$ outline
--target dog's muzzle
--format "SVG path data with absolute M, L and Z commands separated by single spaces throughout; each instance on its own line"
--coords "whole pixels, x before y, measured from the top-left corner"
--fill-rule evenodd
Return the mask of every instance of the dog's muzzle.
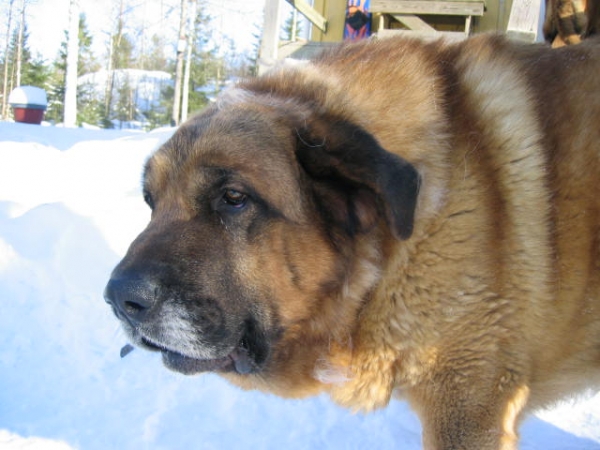
M 165 298 L 172 295 L 157 278 L 151 276 L 127 275 L 122 274 L 111 277 L 104 291 L 104 298 L 136 345 L 151 351 L 158 351 L 162 353 L 164 365 L 173 370 L 188 375 L 209 371 L 226 372 L 236 372 L 243 375 L 258 371 L 266 359 L 268 352 L 264 336 L 260 333 L 254 321 L 250 319 L 242 320 L 233 333 L 226 333 L 224 322 L 224 313 L 213 300 L 187 300 L 204 310 L 193 315 L 196 319 L 203 318 L 200 323 L 181 320 L 174 320 L 175 325 L 167 325 L 171 318 L 165 307 Z M 230 344 L 224 343 L 223 338 L 229 334 Z M 194 348 L 190 348 L 190 342 L 194 342 Z M 178 330 L 175 326 L 184 327 Z

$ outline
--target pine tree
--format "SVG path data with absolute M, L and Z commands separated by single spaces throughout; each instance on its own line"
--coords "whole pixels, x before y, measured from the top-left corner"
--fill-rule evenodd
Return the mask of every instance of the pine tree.
M 155 34 L 150 38 L 150 46 L 145 52 L 140 54 L 138 58 L 138 64 L 140 69 L 155 71 L 167 71 L 168 59 L 165 53 L 165 48 L 166 42 L 165 37 Z
M 48 80 L 50 79 L 51 73 L 51 69 L 44 60 L 38 57 L 39 58 L 33 58 L 28 61 L 23 68 L 21 83 L 23 85 L 29 85 L 39 87 L 46 89 Z
M 297 9 L 293 8 L 284 25 L 283 24 L 282 36 L 282 40 L 293 42 L 297 41 L 301 33 L 301 24 L 298 20 Z
M 29 34 L 27 24 L 23 24 L 23 37 L 19 39 L 19 29 L 13 31 L 11 40 L 8 47 L 8 52 L 6 56 L 3 60 L 3 65 L 6 64 L 8 77 L 7 78 L 7 92 L 21 85 L 32 85 L 38 87 L 45 88 L 45 84 L 50 76 L 49 70 L 43 60 L 39 57 L 34 58 L 29 48 L 28 40 Z M 17 60 L 19 52 L 19 44 L 21 47 L 21 55 L 20 80 L 17 79 Z
M 8 67 L 8 83 L 9 91 L 22 84 L 17 82 L 17 71 L 19 70 L 17 62 L 20 52 L 21 63 L 26 65 L 31 59 L 31 54 L 28 47 L 28 39 L 29 35 L 26 24 L 24 25 L 22 41 L 18 28 L 13 30 L 6 57 L 6 63 Z
M 125 32 L 125 4 L 124 0 L 119 0 L 118 9 L 118 14 L 116 20 L 116 27 L 115 33 L 111 35 L 109 47 L 108 64 L 107 71 L 108 73 L 104 96 L 104 105 L 103 124 L 107 127 L 111 127 L 111 119 L 113 115 L 114 92 L 116 85 L 116 70 L 129 68 L 133 60 L 133 43 Z
M 113 51 L 112 56 L 114 70 L 131 68 L 135 65 L 134 50 L 134 46 L 133 41 L 129 35 L 124 33 L 121 33 L 114 36 L 112 40 Z
M 46 114 L 46 120 L 58 122 L 62 121 L 65 87 L 65 77 L 67 50 L 67 31 L 64 31 L 64 39 L 59 49 L 57 57 L 53 64 L 46 88 L 49 102 Z M 101 123 L 101 105 L 95 94 L 95 86 L 91 85 L 79 84 L 77 95 L 77 125 L 84 123 L 97 124 Z M 79 17 L 79 45 L 78 76 L 99 71 L 100 65 L 92 51 L 93 39 L 88 28 L 86 15 L 82 13 Z
M 120 124 L 120 128 L 122 128 L 124 122 L 128 122 L 135 119 L 136 108 L 134 94 L 129 78 L 130 77 L 125 77 L 124 81 L 120 83 L 120 86 L 118 90 L 118 100 L 116 104 L 116 118 Z
M 78 85 L 77 100 L 77 125 L 84 123 L 94 124 L 96 125 L 100 123 L 102 118 L 102 113 L 101 103 L 96 97 L 95 86 L 90 84 L 80 84 Z M 79 47 L 78 70 L 78 77 L 87 74 L 97 72 L 101 67 L 92 51 L 93 39 L 88 29 L 85 14 L 80 14 L 79 23 Z
M 92 50 L 93 38 L 88 29 L 86 14 L 82 13 L 79 19 L 79 48 L 78 71 L 79 76 L 89 73 L 97 72 L 102 66 L 94 55 Z M 65 59 L 66 57 L 66 44 L 63 48 L 65 49 Z
M 258 23 L 254 23 L 253 27 L 254 31 L 252 35 L 254 40 L 250 53 L 246 55 L 246 59 L 247 73 L 248 76 L 258 76 L 258 62 L 259 58 L 261 41 L 262 37 L 262 27 Z

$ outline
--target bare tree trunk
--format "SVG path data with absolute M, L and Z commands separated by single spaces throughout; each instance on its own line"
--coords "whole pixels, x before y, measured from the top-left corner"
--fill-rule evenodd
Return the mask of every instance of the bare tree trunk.
M 22 0 L 21 7 L 21 19 L 19 25 L 17 48 L 16 69 L 16 79 L 15 84 L 18 88 L 21 84 L 22 63 L 23 45 L 24 34 L 25 20 L 25 8 L 26 4 L 25 0 Z
M 181 122 L 187 120 L 189 105 L 188 107 L 189 99 L 189 88 L 192 58 L 192 53 L 195 31 L 196 12 L 197 6 L 197 0 L 190 0 L 191 9 L 190 11 L 188 23 L 187 49 L 186 56 L 182 98 L 181 115 Z
M 64 117 L 63 118 L 64 126 L 69 127 L 75 127 L 77 116 L 77 90 L 79 39 L 79 4 L 78 0 L 70 0 L 69 15 L 69 27 L 67 45 L 67 58 L 65 82 Z
M 110 111 L 112 100 L 113 72 L 113 54 L 114 50 L 113 45 L 113 37 L 112 33 L 109 37 L 109 52 L 107 64 L 107 68 L 105 88 L 104 107 L 105 117 L 107 121 L 110 116 Z
M 181 96 L 182 86 L 183 70 L 184 54 L 186 46 L 186 34 L 187 12 L 187 0 L 181 0 L 181 10 L 179 32 L 179 37 L 177 47 L 177 55 L 176 72 L 172 116 L 173 125 L 177 126 L 180 122 L 180 116 Z
M 118 56 L 118 52 L 115 51 L 115 47 L 119 45 L 122 38 L 123 28 L 124 0 L 119 0 L 119 9 L 117 25 L 117 34 L 111 34 L 109 38 L 109 52 L 105 93 L 105 117 L 107 121 L 110 120 L 113 98 L 113 94 L 115 82 L 115 71 L 116 67 L 115 60 Z
M 10 44 L 12 17 L 13 8 L 14 0 L 10 0 L 9 5 L 9 9 L 7 21 L 6 41 L 6 45 L 4 55 L 4 74 L 3 85 L 2 102 L 1 115 L 4 120 L 8 116 L 8 96 L 9 95 L 8 88 L 9 56 Z

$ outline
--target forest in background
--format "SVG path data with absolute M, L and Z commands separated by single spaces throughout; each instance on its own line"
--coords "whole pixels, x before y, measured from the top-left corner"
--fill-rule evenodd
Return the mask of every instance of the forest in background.
M 85 11 L 73 7 L 75 0 L 71 0 L 71 11 L 77 11 L 76 69 L 77 81 L 75 126 L 86 124 L 108 128 L 136 127 L 150 129 L 166 125 L 176 125 L 186 118 L 187 114 L 202 109 L 229 83 L 239 78 L 254 75 L 260 39 L 260 24 L 255 25 L 256 31 L 251 49 L 238 50 L 233 39 L 222 35 L 216 37 L 214 19 L 207 13 L 206 0 L 161 0 L 161 16 L 150 24 L 139 20 L 138 9 L 143 2 L 132 0 L 112 0 L 112 26 L 106 30 L 107 36 L 104 52 L 94 52 L 94 37 L 89 31 Z M 69 84 L 69 30 L 64 30 L 64 39 L 53 60 L 49 61 L 31 51 L 28 41 L 27 9 L 32 0 L 4 0 L 0 5 L 4 14 L 4 31 L 0 36 L 5 41 L 0 50 L 0 94 L 2 98 L 1 119 L 11 118 L 11 109 L 7 102 L 8 96 L 15 87 L 29 85 L 45 88 L 48 98 L 48 106 L 44 119 L 52 123 L 67 123 L 65 116 Z M 156 95 L 148 94 L 149 89 L 159 90 Z

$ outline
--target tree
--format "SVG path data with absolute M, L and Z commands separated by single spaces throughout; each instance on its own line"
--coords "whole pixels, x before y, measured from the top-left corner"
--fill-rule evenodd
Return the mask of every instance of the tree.
M 139 55 L 138 60 L 139 69 L 150 70 L 158 70 L 163 71 L 167 70 L 169 62 L 165 52 L 165 48 L 166 42 L 165 37 L 154 33 L 151 38 L 149 47 Z
M 21 19 L 19 22 L 19 26 L 17 34 L 17 43 L 16 50 L 15 67 L 16 65 L 15 74 L 15 86 L 21 86 L 21 80 L 23 57 L 24 42 L 25 28 L 25 12 L 26 4 L 25 0 L 22 0 L 21 9 Z
M 118 90 L 118 99 L 116 105 L 116 118 L 120 124 L 121 129 L 123 122 L 128 122 L 135 119 L 136 109 L 134 94 L 129 78 L 126 75 L 124 82 L 120 83 L 120 86 Z
M 77 119 L 77 97 L 78 65 L 79 43 L 79 5 L 78 0 L 70 0 L 69 17 L 69 30 L 67 36 L 67 52 L 65 76 L 65 88 L 63 117 L 65 126 L 75 126 Z
M 218 55 L 218 49 L 214 44 L 212 32 L 214 28 L 211 26 L 212 18 L 203 12 L 207 9 L 202 7 L 197 7 L 194 22 L 194 34 L 193 39 L 188 90 L 188 105 L 186 114 L 192 111 L 197 111 L 206 106 L 209 101 L 209 97 L 213 96 L 218 89 L 219 82 L 222 72 L 222 61 Z
M 114 70 L 132 68 L 134 65 L 135 60 L 134 56 L 134 45 L 132 40 L 128 34 L 121 32 L 113 36 L 112 66 Z
M 92 73 L 98 71 L 101 67 L 101 66 L 94 54 L 92 50 L 93 38 L 89 31 L 87 23 L 87 18 L 84 13 L 80 13 L 79 18 L 79 37 L 78 41 L 79 47 L 78 70 L 77 68 L 78 77 L 88 73 Z M 65 57 L 66 55 L 66 46 L 65 49 Z
M 94 124 L 96 125 L 100 123 L 102 118 L 102 113 L 101 102 L 97 99 L 95 86 L 88 83 L 78 83 L 77 96 L 77 125 L 84 123 Z M 90 73 L 97 72 L 101 67 L 92 51 L 93 39 L 87 27 L 87 22 L 85 14 L 80 14 L 79 19 L 79 37 L 78 41 L 79 47 L 79 54 L 77 70 L 78 77 Z
M 8 78 L 7 83 L 9 91 L 23 84 L 21 78 L 22 72 L 26 70 L 27 65 L 31 62 L 32 56 L 28 44 L 28 38 L 29 36 L 26 23 L 21 29 L 21 26 L 13 31 L 12 39 L 9 44 L 9 48 L 6 57 L 6 64 L 8 68 Z
M 283 33 L 282 40 L 286 40 L 292 42 L 297 41 L 299 37 L 302 30 L 299 22 L 298 21 L 297 9 L 293 8 L 291 12 L 283 26 Z
M 190 2 L 190 11 L 188 19 L 187 17 L 188 23 L 185 62 L 182 91 L 181 117 L 180 118 L 182 122 L 187 120 L 189 105 L 189 93 L 192 59 L 192 52 L 196 19 L 197 0 L 194 0 Z
M 3 65 L 6 77 L 3 81 L 3 87 L 2 92 L 6 91 L 5 97 L 15 88 L 21 85 L 33 85 L 39 87 L 44 87 L 50 75 L 50 72 L 44 61 L 39 57 L 33 57 L 28 44 L 29 35 L 26 22 L 13 30 L 12 37 L 9 41 L 6 53 L 3 59 Z M 7 114 L 7 109 L 4 113 Z
M 4 76 L 3 79 L 3 83 L 2 106 L 0 112 L 3 119 L 7 116 L 8 103 L 9 83 L 8 75 L 9 77 L 9 60 L 10 40 L 12 29 L 12 18 L 13 12 L 14 0 L 9 0 L 9 7 L 7 19 L 6 40 L 6 45 L 4 54 L 3 69 Z
M 59 49 L 56 59 L 48 70 L 50 72 L 46 84 L 46 89 L 48 97 L 48 107 L 45 115 L 47 120 L 58 122 L 63 120 L 63 112 L 65 92 L 65 82 L 67 51 L 68 31 L 64 31 L 64 39 Z M 85 13 L 79 13 L 78 30 L 78 51 L 77 76 L 80 77 L 85 74 L 99 71 L 100 65 L 92 51 L 93 40 L 87 25 L 87 19 Z M 78 82 L 77 91 L 77 115 L 76 124 L 81 125 L 82 123 L 99 124 L 101 120 L 101 106 L 95 92 L 95 86 L 88 84 L 82 84 Z
M 115 69 L 126 67 L 131 59 L 132 49 L 132 44 L 124 34 L 124 21 L 125 7 L 124 0 L 119 0 L 119 10 L 116 21 L 116 32 L 110 36 L 108 62 L 107 73 L 108 71 L 107 82 L 105 87 L 104 110 L 104 122 L 108 127 L 111 113 L 114 86 L 115 84 Z
M 181 97 L 183 77 L 184 59 L 184 53 L 186 49 L 187 42 L 186 35 L 186 25 L 188 21 L 188 15 L 187 8 L 188 0 L 181 0 L 180 13 L 180 20 L 178 38 L 176 50 L 176 66 L 174 92 L 172 116 L 172 121 L 173 125 L 179 125 L 181 117 Z
M 21 80 L 22 85 L 28 85 L 40 87 L 46 89 L 48 81 L 51 75 L 51 69 L 43 59 L 39 58 L 33 58 L 24 65 Z

